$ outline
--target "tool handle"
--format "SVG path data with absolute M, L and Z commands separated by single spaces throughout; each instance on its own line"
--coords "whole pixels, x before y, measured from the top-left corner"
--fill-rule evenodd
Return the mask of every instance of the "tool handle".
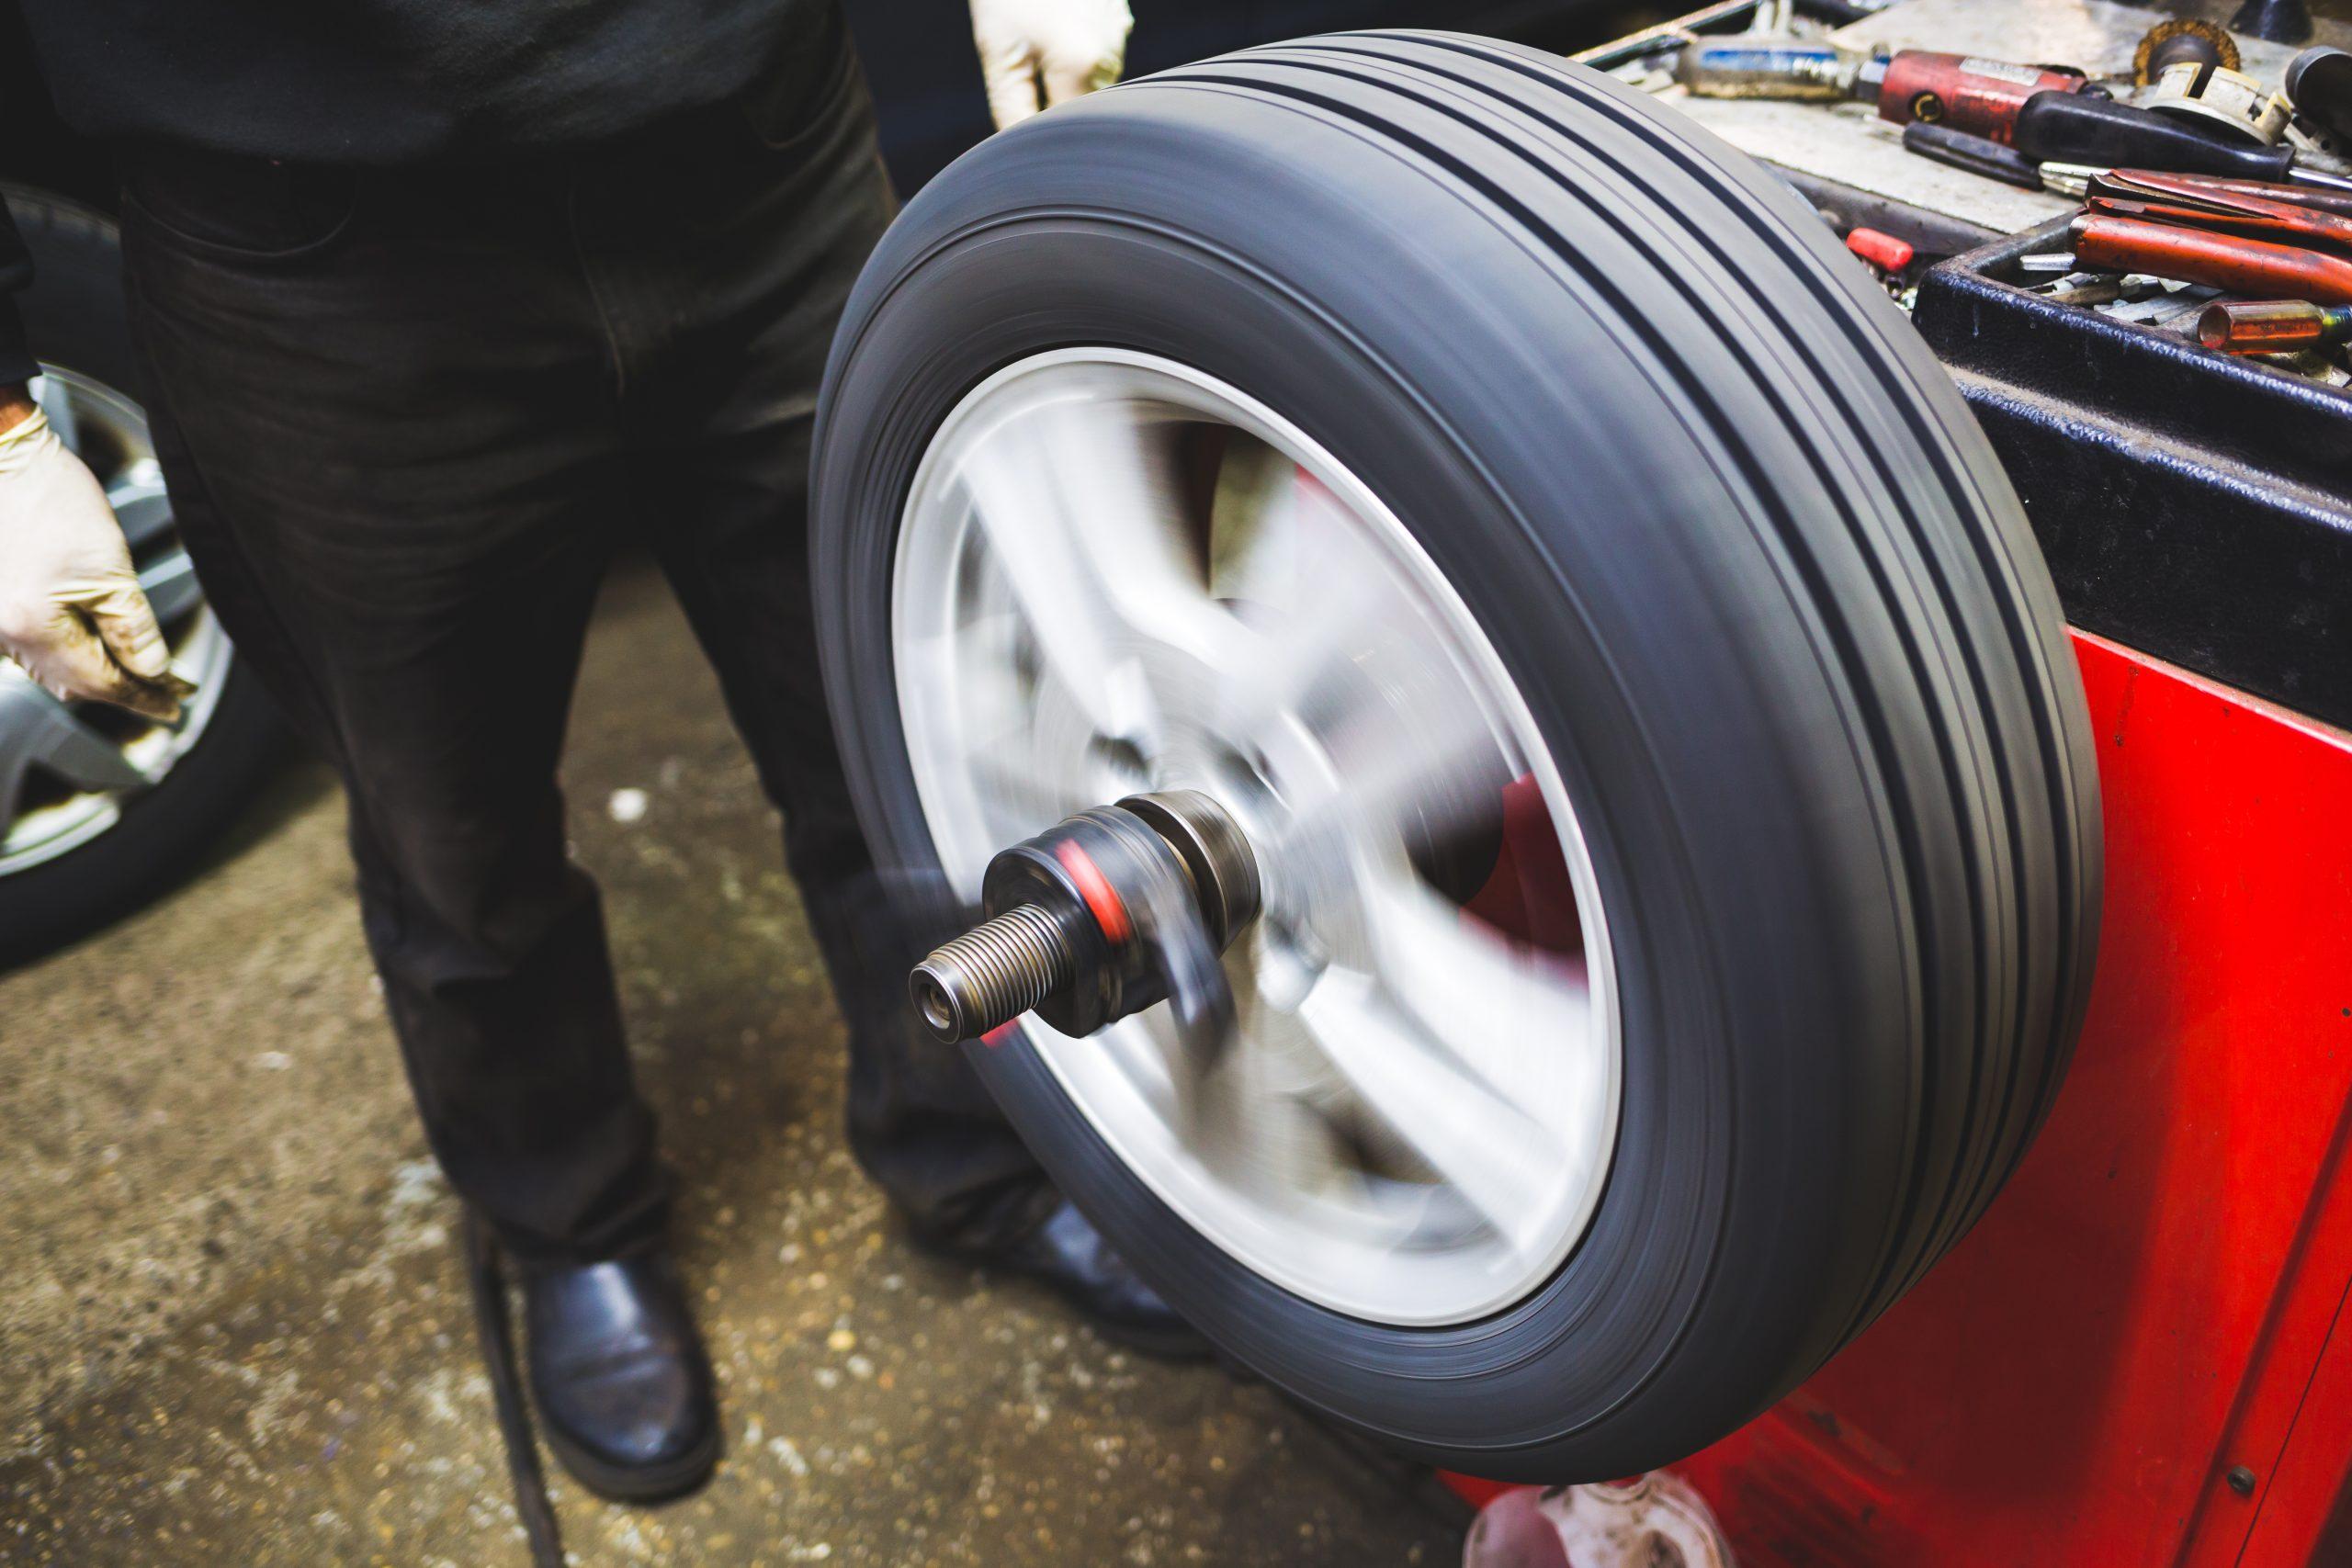
M 2222 142 L 2151 110 L 2076 93 L 2037 92 L 2018 112 L 2014 133 L 2015 147 L 2033 159 L 2268 180 L 2283 180 L 2293 163 L 2293 151 Z
M 2271 203 L 2256 204 L 2260 198 L 2247 198 L 2249 206 L 2244 209 L 2114 197 L 2095 194 L 2086 201 L 2086 211 L 2098 216 L 2123 217 L 2352 255 L 2352 220 L 2332 214 Z
M 2101 172 L 2091 178 L 2086 195 L 2148 200 L 2153 191 L 2165 190 L 2177 193 L 2191 188 L 2228 195 L 2249 196 L 2352 218 L 2352 193 L 2288 183 L 2215 176 L 2186 176 L 2175 179 L 2163 172 L 2118 168 Z M 2141 183 L 2151 175 L 2171 183 L 2160 187 Z
M 1903 142 L 1907 152 L 1947 164 L 2034 191 L 2043 188 L 2040 172 L 2033 161 L 2001 142 L 1941 125 L 1916 121 L 1904 127 Z
M 1684 47 L 1676 62 L 1675 77 L 1692 96 L 1723 98 L 1757 97 L 1800 100 L 1839 101 L 1849 96 L 1864 57 L 1828 41 L 1736 37 L 1728 39 L 1698 39 Z
M 2120 217 L 2085 216 L 2075 220 L 2071 231 L 2077 265 L 2085 269 L 2137 273 L 2207 285 L 2250 296 L 2295 298 L 2326 303 L 2352 303 L 2352 263 L 2300 248 Z
M 2207 347 L 2241 355 L 2281 353 L 2342 342 L 2352 322 L 2352 309 L 2322 307 L 2303 300 L 2251 300 L 2247 301 L 2218 301 L 2201 312 L 2199 326 L 2199 341 Z

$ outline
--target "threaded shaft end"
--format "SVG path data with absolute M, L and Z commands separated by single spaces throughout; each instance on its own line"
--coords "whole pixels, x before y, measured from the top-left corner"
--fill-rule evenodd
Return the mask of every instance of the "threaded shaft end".
M 999 915 L 936 949 L 912 971 L 909 993 L 927 1026 L 944 1043 L 975 1039 L 1027 1011 L 1071 980 L 1076 964 L 1070 947 L 1055 919 L 1042 907 L 1026 903 Z

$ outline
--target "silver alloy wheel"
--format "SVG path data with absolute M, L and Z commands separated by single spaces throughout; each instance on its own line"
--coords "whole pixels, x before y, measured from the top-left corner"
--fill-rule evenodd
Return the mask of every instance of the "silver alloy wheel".
M 31 682 L 11 662 L 0 659 L 0 877 L 20 872 L 82 848 L 115 825 L 130 799 L 153 786 L 201 741 L 220 697 L 232 656 L 231 646 L 206 604 L 178 538 L 142 411 L 119 391 L 69 369 L 46 365 L 32 389 L 62 440 L 88 463 L 105 490 L 130 547 L 135 567 L 171 647 L 174 671 L 197 684 L 177 725 L 164 726 L 103 705 L 61 702 Z
M 1622 1048 L 1606 925 L 1582 835 L 1552 758 L 1504 664 L 1434 562 L 1376 496 L 1295 424 L 1233 387 L 1167 359 L 1102 347 L 1042 353 L 1001 370 L 964 397 L 933 440 L 910 491 L 895 555 L 891 636 L 900 716 L 919 795 L 945 873 L 968 896 L 994 852 L 1077 810 L 1140 789 L 1202 788 L 1240 819 L 1261 864 L 1267 914 L 1227 958 L 1240 1009 L 1238 1035 L 1214 1064 L 1183 1058 L 1163 1006 L 1080 1041 L 1027 1021 L 1028 1037 L 1101 1136 L 1186 1222 L 1267 1280 L 1340 1313 L 1396 1325 L 1462 1323 L 1521 1301 L 1555 1272 L 1582 1234 L 1605 1182 L 1615 1136 Z M 1573 892 L 1575 938 L 1545 948 L 1464 908 L 1466 891 L 1431 867 L 1490 828 L 1499 798 L 1532 787 L 1544 847 Z

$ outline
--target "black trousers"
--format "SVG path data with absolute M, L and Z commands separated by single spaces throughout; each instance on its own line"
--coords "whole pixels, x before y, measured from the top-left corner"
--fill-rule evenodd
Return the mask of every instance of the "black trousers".
M 851 1139 L 867 1169 L 928 1233 L 982 1247 L 1035 1223 L 1051 1193 L 958 1055 L 916 1041 L 902 989 L 913 946 L 893 920 L 853 812 L 824 708 L 810 618 L 804 491 L 812 414 L 825 352 L 846 292 L 893 208 L 861 73 L 839 27 L 749 96 L 588 152 L 508 166 L 374 171 L 295 166 L 156 148 L 127 149 L 124 233 L 132 310 L 159 452 L 183 533 L 214 607 L 243 657 L 336 765 L 345 784 L 363 919 L 431 1145 L 453 1183 L 525 1259 L 584 1261 L 645 1244 L 662 1227 L 665 1192 L 650 1113 L 633 1088 L 595 886 L 568 858 L 556 769 L 588 617 L 610 555 L 633 541 L 655 554 L 679 597 L 786 826 L 786 847 L 851 1031 Z

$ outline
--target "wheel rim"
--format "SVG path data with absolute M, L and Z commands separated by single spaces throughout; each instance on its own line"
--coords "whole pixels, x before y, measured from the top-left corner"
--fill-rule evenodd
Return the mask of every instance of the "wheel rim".
M 170 649 L 173 671 L 197 685 L 176 725 L 164 725 L 99 704 L 61 702 L 29 680 L 11 662 L 0 660 L 0 876 L 19 873 L 85 846 L 117 824 L 130 800 L 157 784 L 203 739 L 216 710 L 231 657 L 230 645 L 205 603 L 172 517 L 144 415 L 133 401 L 102 382 L 63 367 L 45 366 L 32 390 L 62 442 L 88 463 L 108 497 Z
M 1107 347 L 1045 353 L 1005 368 L 968 393 L 940 427 L 910 490 L 895 559 L 891 634 L 899 712 L 919 796 L 944 872 L 968 896 L 996 851 L 1077 810 L 1140 789 L 1202 788 L 1240 820 L 1261 865 L 1267 913 L 1227 955 L 1241 1019 L 1231 1045 L 1210 1065 L 1182 1057 L 1164 1005 L 1078 1041 L 1028 1020 L 1025 1035 L 1083 1114 L 1128 1167 L 1194 1228 L 1268 1280 L 1335 1311 L 1401 1326 L 1464 1322 L 1525 1299 L 1567 1258 L 1600 1198 L 1615 1137 L 1622 1053 L 1607 927 L 1584 841 L 1551 754 L 1501 660 L 1437 565 L 1373 492 L 1298 427 L 1236 389 L 1173 361 Z M 1562 890 L 1548 930 L 1532 888 L 1548 875 Z M 1505 869 L 1477 884 L 1500 832 Z

